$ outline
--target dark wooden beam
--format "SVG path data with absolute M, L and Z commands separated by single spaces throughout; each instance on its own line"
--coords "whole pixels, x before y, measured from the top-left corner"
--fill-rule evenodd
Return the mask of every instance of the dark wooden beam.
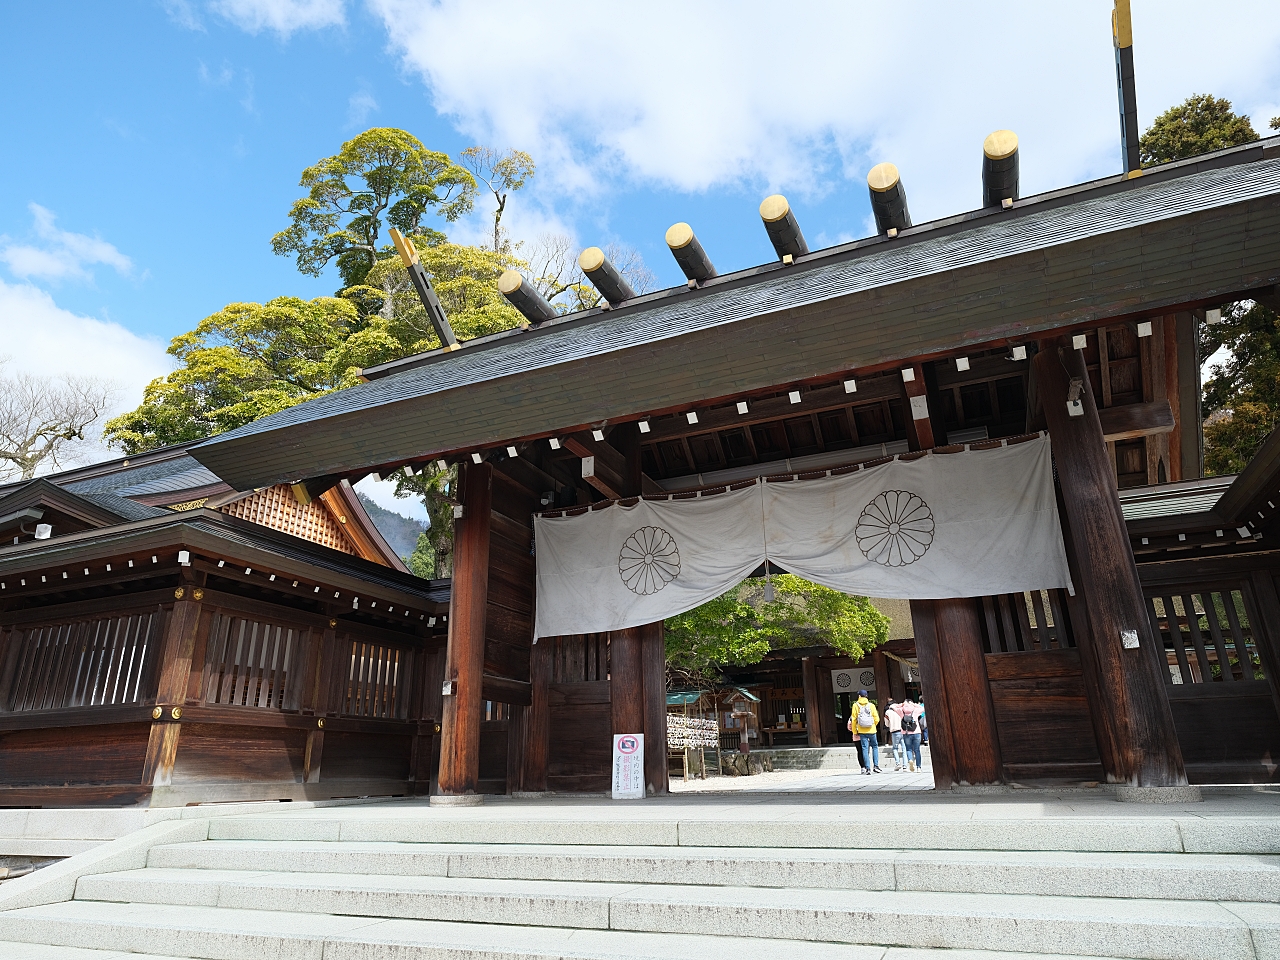
M 662 796 L 668 792 L 667 734 L 666 673 L 665 630 L 662 620 L 641 627 L 642 638 L 646 792 Z
M 805 709 L 807 742 L 810 747 L 822 746 L 820 722 L 819 716 L 820 710 L 816 661 L 811 657 L 804 657 L 801 661 L 801 670 Z
M 610 632 L 610 693 L 612 728 L 614 735 L 644 733 L 644 671 L 643 656 L 644 626 Z M 665 750 L 665 745 L 660 745 L 660 749 Z
M 596 441 L 590 433 L 576 433 L 562 438 L 561 442 L 565 449 L 582 459 L 593 458 L 591 475 L 583 476 L 583 480 L 608 498 L 617 499 L 631 495 L 627 491 L 630 486 L 627 482 L 626 458 L 606 441 Z
M 1055 465 L 1061 486 L 1065 528 L 1079 575 L 1075 590 L 1083 595 L 1086 623 L 1073 621 L 1089 703 L 1109 705 L 1098 714 L 1099 752 L 1111 781 L 1138 786 L 1179 786 L 1188 783 L 1165 687 L 1168 677 L 1161 640 L 1152 629 L 1104 443 L 1103 431 L 1082 353 L 1073 349 L 1069 337 L 1047 341 L 1034 362 L 1054 451 Z M 1083 416 L 1070 416 L 1066 407 L 1070 380 L 1082 381 Z
M 933 412 L 929 407 L 926 384 L 922 365 L 918 363 L 910 366 L 915 378 L 909 381 L 902 380 L 899 388 L 902 396 L 906 398 L 906 415 L 908 427 L 908 435 L 912 450 L 925 450 L 933 448 L 936 444 L 931 419 Z M 915 416 L 915 406 L 922 402 L 926 405 L 926 415 L 918 420 Z
M 728 406 L 697 411 L 698 424 L 689 424 L 684 414 L 652 422 L 650 433 L 642 437 L 645 443 L 681 438 L 736 427 L 744 427 L 790 417 L 802 413 L 816 413 L 901 397 L 901 391 L 895 374 L 855 381 L 856 392 L 848 393 L 842 383 L 801 390 L 801 404 L 792 404 L 787 394 L 756 401 L 745 395 L 742 399 L 749 405 L 747 414 L 738 414 L 735 403 Z
M 1004 781 L 1003 764 L 986 666 L 977 602 L 972 599 L 911 601 L 924 696 L 928 702 L 928 722 L 936 786 L 943 790 L 955 784 L 990 784 Z M 939 733 L 941 737 L 936 747 L 932 746 Z M 940 755 L 945 755 L 945 762 L 939 763 Z
M 1110 407 L 1098 412 L 1105 442 L 1111 442 L 1171 432 L 1176 424 L 1169 400 L 1156 400 L 1149 402 Z
M 459 483 L 464 513 L 455 523 L 455 547 L 445 679 L 450 691 L 443 701 L 439 790 L 446 795 L 474 794 L 478 783 L 480 728 L 483 697 L 486 612 L 489 576 L 490 519 L 492 495 L 492 464 L 461 465 Z
M 957 370 L 954 359 L 936 362 L 933 367 L 939 389 L 941 390 L 1014 377 L 1025 378 L 1028 374 L 1029 363 L 1025 361 L 1013 361 L 1007 353 L 993 356 L 969 357 L 969 369 L 963 371 Z
M 1169 350 L 1176 359 L 1177 378 L 1170 384 L 1171 393 L 1177 397 L 1178 407 L 1174 417 L 1181 436 L 1181 476 L 1183 480 L 1195 479 L 1203 476 L 1203 439 L 1201 401 L 1201 360 L 1195 319 L 1191 313 L 1184 311 L 1175 315 L 1175 342 Z
M 527 706 L 531 703 L 531 684 L 526 682 L 492 675 L 487 673 L 482 675 L 482 699 L 488 701 Z
M 545 638 L 532 645 L 530 657 L 530 706 L 525 719 L 525 744 L 522 758 L 521 789 L 530 792 L 544 792 L 547 788 L 548 763 L 550 730 L 550 685 L 553 675 L 555 642 L 554 638 Z
M 936 789 L 949 791 L 956 783 L 955 763 L 956 751 L 964 749 L 963 732 L 953 730 L 941 651 L 941 640 L 937 626 L 934 601 L 924 600 L 910 603 L 917 658 L 921 673 L 921 700 L 927 704 L 930 756 Z

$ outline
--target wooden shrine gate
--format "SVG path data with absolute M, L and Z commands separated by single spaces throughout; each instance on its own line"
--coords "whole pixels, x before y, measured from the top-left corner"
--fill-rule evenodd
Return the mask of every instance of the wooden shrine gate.
M 1077 596 L 1060 604 L 1072 630 L 1023 648 L 1021 619 L 991 632 L 981 605 L 968 598 L 913 602 L 912 614 L 940 786 L 1046 776 L 1097 776 L 1136 788 L 1182 788 L 1189 783 L 1180 740 L 1202 694 L 1176 688 L 1251 687 L 1260 679 L 1202 681 L 1218 652 L 1210 637 L 1202 664 L 1195 643 L 1196 601 L 1164 600 L 1140 574 L 1116 487 L 1189 481 L 1200 473 L 1196 325 L 1234 301 L 1274 298 L 1280 278 L 1280 184 L 1271 165 L 1280 149 L 1273 139 L 1034 197 L 1008 197 L 974 211 L 819 251 L 805 251 L 794 217 L 774 239 L 778 261 L 727 272 L 703 270 L 680 286 L 639 296 L 602 268 L 590 277 L 608 304 L 560 317 L 514 272 L 506 294 L 530 325 L 368 369 L 363 383 L 209 440 L 192 453 L 236 490 L 306 478 L 318 488 L 334 479 L 458 467 L 456 548 L 442 719 L 440 794 L 462 804 L 505 780 L 506 789 L 539 790 L 570 774 L 557 766 L 555 738 L 603 726 L 603 688 L 608 685 L 610 730 L 661 739 L 661 630 L 653 624 L 609 635 L 607 680 L 556 674 L 556 649 L 585 639 L 533 643 L 533 512 L 733 483 L 751 477 L 819 470 L 900 454 L 943 455 L 957 446 L 1048 429 L 1061 491 L 1060 513 Z M 1240 597 L 1258 651 L 1275 595 L 1250 571 Z M 1219 589 L 1192 575 L 1175 579 L 1176 596 Z M 1018 720 L 1051 700 L 1058 719 Z M 1192 767 L 1214 761 L 1187 740 Z M 1192 683 L 1172 683 L 1167 652 Z M 1042 625 L 1058 629 L 1050 602 Z M 1264 678 L 1277 673 L 1259 653 Z
M 534 574 L 532 515 L 539 508 L 537 468 L 518 457 L 500 463 L 460 464 L 461 515 L 455 522 L 455 551 L 448 654 L 445 669 L 440 772 L 441 793 L 458 795 L 508 792 L 579 791 L 599 792 L 608 789 L 612 733 L 639 733 L 661 748 L 646 751 L 646 783 L 651 794 L 667 790 L 665 649 L 661 622 L 609 633 L 544 638 L 533 644 Z M 638 457 L 634 457 L 634 488 L 639 489 Z

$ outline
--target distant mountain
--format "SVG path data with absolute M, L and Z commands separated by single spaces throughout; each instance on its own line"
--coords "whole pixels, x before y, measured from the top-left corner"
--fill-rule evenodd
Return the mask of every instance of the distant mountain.
M 406 558 L 412 554 L 417 544 L 419 536 L 428 526 L 425 522 L 410 518 L 382 507 L 361 493 L 357 492 L 358 497 L 373 523 L 399 557 Z

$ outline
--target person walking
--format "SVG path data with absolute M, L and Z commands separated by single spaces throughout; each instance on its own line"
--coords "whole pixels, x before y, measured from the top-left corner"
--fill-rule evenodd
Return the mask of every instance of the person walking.
M 867 690 L 860 690 L 858 699 L 853 706 L 852 722 L 859 741 L 859 747 L 865 774 L 880 773 L 878 743 L 876 731 L 880 721 L 875 705 L 869 702 Z
M 854 728 L 857 706 L 856 701 L 852 705 L 846 725 L 852 736 L 852 745 L 855 746 L 855 754 L 859 764 L 860 774 L 869 772 L 869 768 L 863 754 L 859 737 Z
M 884 713 L 884 722 L 890 735 L 894 760 L 894 772 L 900 772 L 906 768 L 906 760 L 905 749 L 901 724 L 901 705 L 891 698 Z
M 900 706 L 901 729 L 908 771 L 913 772 L 922 768 L 921 748 L 921 719 L 923 715 L 923 707 L 915 703 L 908 697 Z

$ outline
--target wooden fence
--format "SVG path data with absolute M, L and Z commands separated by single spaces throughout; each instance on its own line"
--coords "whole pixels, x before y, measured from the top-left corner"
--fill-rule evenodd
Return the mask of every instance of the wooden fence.
M 444 642 L 213 590 L 182 599 L 171 589 L 0 614 L 0 805 L 111 803 L 169 804 L 234 799 L 299 798 L 427 792 L 433 772 Z

